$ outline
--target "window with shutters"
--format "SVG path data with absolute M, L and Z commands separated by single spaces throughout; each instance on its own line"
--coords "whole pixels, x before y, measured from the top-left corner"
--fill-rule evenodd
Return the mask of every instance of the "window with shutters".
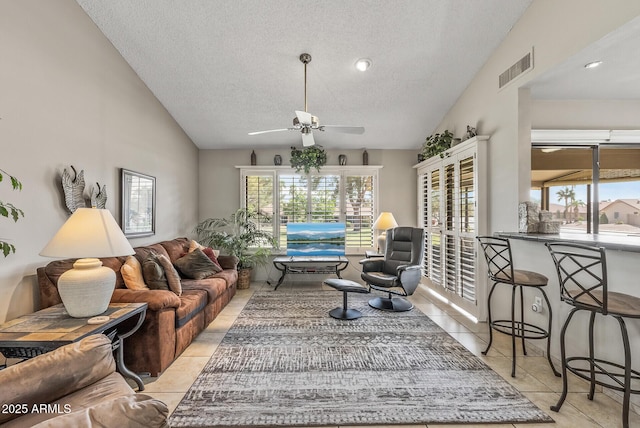
M 479 318 L 484 316 L 484 308 L 479 308 L 477 302 L 484 297 L 486 279 L 479 274 L 479 265 L 475 239 L 476 235 L 485 233 L 486 216 L 482 215 L 486 210 L 485 204 L 478 198 L 479 182 L 486 183 L 485 178 L 477 173 L 486 166 L 486 149 L 485 142 L 489 137 L 478 136 L 447 150 L 443 158 L 437 157 L 426 160 L 417 166 L 419 195 L 419 217 L 425 230 L 426 239 L 423 275 L 429 278 L 430 287 L 444 296 L 452 303 Z
M 273 220 L 269 226 L 278 240 L 280 248 L 285 249 L 287 224 L 305 222 L 344 222 L 346 226 L 346 248 L 348 253 L 361 253 L 374 247 L 374 232 L 372 226 L 377 214 L 377 191 L 378 167 L 359 167 L 347 169 L 337 169 L 325 168 L 319 173 L 299 174 L 288 168 L 268 170 L 244 167 L 241 171 L 242 181 L 242 199 L 244 206 L 267 213 Z

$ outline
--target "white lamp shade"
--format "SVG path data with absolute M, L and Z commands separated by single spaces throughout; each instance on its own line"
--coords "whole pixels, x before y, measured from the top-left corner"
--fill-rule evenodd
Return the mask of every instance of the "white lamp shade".
M 382 212 L 374 223 L 373 228 L 377 230 L 382 230 L 386 231 L 387 230 L 399 226 L 391 212 Z
M 67 258 L 102 257 L 112 257 L 135 254 L 134 250 L 111 214 L 108 209 L 84 208 L 78 208 L 63 225 L 39 254 L 43 256 Z
M 80 258 L 74 264 L 74 268 L 63 273 L 59 278 L 57 284 L 61 299 L 69 315 L 77 318 L 94 316 L 105 312 L 108 307 L 115 285 L 116 275 L 112 269 L 103 266 L 98 257 L 114 257 L 134 254 L 134 251 L 110 212 L 106 209 L 84 208 L 78 208 L 69 218 L 40 253 L 43 256 L 69 258 Z

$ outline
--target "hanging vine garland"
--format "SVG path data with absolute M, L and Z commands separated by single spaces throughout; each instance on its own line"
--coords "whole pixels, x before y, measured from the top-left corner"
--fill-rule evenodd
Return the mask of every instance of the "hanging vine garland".
M 291 146 L 291 157 L 290 162 L 292 167 L 298 172 L 303 169 L 306 174 L 310 173 L 311 168 L 315 168 L 318 173 L 321 167 L 325 165 L 327 161 L 327 156 L 325 151 L 322 147 L 315 145 L 301 150 Z

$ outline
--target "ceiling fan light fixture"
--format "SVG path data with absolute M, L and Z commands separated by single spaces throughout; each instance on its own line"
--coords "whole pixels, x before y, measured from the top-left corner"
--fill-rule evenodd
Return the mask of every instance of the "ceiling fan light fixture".
M 356 61 L 355 65 L 356 69 L 362 72 L 366 71 L 367 70 L 371 67 L 372 63 L 371 59 L 365 58 L 361 58 Z

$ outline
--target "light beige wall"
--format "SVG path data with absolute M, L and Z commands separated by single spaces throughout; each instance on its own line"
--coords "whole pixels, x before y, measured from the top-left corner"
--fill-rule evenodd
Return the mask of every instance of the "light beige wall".
M 118 220 L 120 211 L 119 168 L 125 168 L 155 176 L 157 180 L 157 208 L 156 235 L 130 241 L 135 246 L 190 233 L 196 223 L 198 199 L 198 150 L 114 48 L 73 0 L 42 1 L 38 0 L 0 0 L 0 51 L 2 55 L 0 73 L 0 168 L 20 178 L 24 186 L 23 192 L 12 192 L 5 182 L 0 183 L 0 200 L 9 201 L 24 210 L 26 216 L 16 224 L 0 216 L 0 236 L 16 244 L 17 253 L 6 258 L 0 257 L 0 322 L 37 309 L 38 302 L 35 269 L 51 260 L 37 255 L 68 216 L 64 208 L 59 177 L 63 169 L 72 165 L 85 171 L 86 184 L 98 182 L 106 184 L 108 196 L 107 207 Z
M 460 136 L 467 124 L 477 125 L 479 134 L 491 135 L 489 146 L 489 231 L 506 230 L 517 230 L 517 205 L 520 200 L 528 199 L 530 175 L 530 168 L 526 155 L 530 141 L 526 137 L 519 119 L 526 125 L 532 118 L 518 115 L 520 110 L 526 114 L 528 109 L 519 104 L 519 88 L 529 81 L 607 34 L 640 14 L 640 2 L 633 0 L 616 0 L 605 2 L 598 0 L 535 0 L 501 45 L 492 55 L 439 125 L 437 130 L 450 129 Z M 497 90 L 498 75 L 527 53 L 533 47 L 534 49 L 534 69 L 520 77 L 502 90 Z
M 199 157 L 200 203 L 199 220 L 211 217 L 227 217 L 240 206 L 240 180 L 239 170 L 234 166 L 250 165 L 250 150 L 202 150 Z M 416 172 L 412 167 L 417 161 L 417 150 L 369 150 L 369 165 L 382 165 L 379 175 L 380 194 L 379 207 L 380 211 L 391 211 L 400 225 L 417 225 L 417 185 Z M 257 158 L 257 165 L 273 166 L 273 157 L 279 153 L 283 159 L 282 165 L 289 165 L 290 149 L 287 145 L 280 150 L 255 150 Z M 327 150 L 327 165 L 337 165 L 339 154 L 347 154 L 347 165 L 362 165 L 362 150 Z
M 531 120 L 533 129 L 640 129 L 640 100 L 532 100 Z

